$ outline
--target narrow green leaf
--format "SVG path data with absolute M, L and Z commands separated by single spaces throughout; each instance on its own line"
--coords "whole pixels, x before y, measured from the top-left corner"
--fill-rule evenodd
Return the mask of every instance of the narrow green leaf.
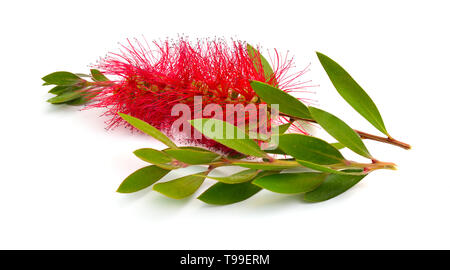
M 55 95 L 59 95 L 66 92 L 69 92 L 81 89 L 81 87 L 73 86 L 55 86 L 55 87 L 48 91 L 48 93 L 55 94 Z
M 159 192 L 171 198 L 177 199 L 181 199 L 189 196 L 193 194 L 200 187 L 204 180 L 208 172 L 205 172 L 201 174 L 190 175 L 166 182 L 155 184 L 153 187 L 154 190 Z
M 310 119 L 312 118 L 306 105 L 294 97 L 283 91 L 279 89 L 262 82 L 256 81 L 251 81 L 251 87 L 260 98 L 270 106 L 272 104 L 279 104 L 279 111 L 283 113 L 288 115 L 305 119 Z
M 42 80 L 49 84 L 60 85 L 73 85 L 84 81 L 86 80 L 84 80 L 78 76 L 72 73 L 63 71 L 59 71 L 61 72 L 55 72 L 48 75 L 42 78 Z
M 278 131 L 277 133 L 273 133 L 272 136 L 278 136 L 283 134 L 288 130 L 291 125 L 291 123 L 285 123 L 287 124 L 279 125 L 278 127 Z M 278 147 L 274 148 L 276 149 L 265 149 L 264 152 L 274 154 L 280 154 L 285 155 L 287 154 Z
M 198 199 L 208 204 L 221 205 L 236 203 L 247 199 L 254 195 L 261 190 L 261 188 L 252 184 L 251 182 L 246 182 L 238 184 L 227 184 L 219 182 L 212 186 L 198 197 Z
M 290 194 L 302 193 L 311 191 L 318 187 L 324 180 L 327 174 L 321 173 L 305 172 L 303 173 L 292 173 L 274 174 L 262 177 L 252 182 L 254 184 L 260 187 L 274 192 Z
M 122 193 L 130 193 L 138 191 L 143 189 L 151 185 L 166 175 L 170 170 L 163 169 L 154 165 L 151 165 L 140 169 L 136 171 L 130 175 L 122 182 L 117 191 L 117 192 Z
M 343 193 L 352 187 L 364 178 L 367 175 L 342 175 L 330 174 L 325 180 L 318 188 L 312 191 L 308 192 L 304 195 L 304 200 L 312 202 L 319 202 L 327 200 L 337 196 Z
M 98 70 L 96 69 L 92 69 L 90 70 L 93 80 L 96 81 L 110 81 L 105 75 Z
M 254 141 L 248 138 L 244 131 L 233 125 L 227 122 L 216 119 L 210 118 L 212 119 L 196 119 L 188 121 L 193 127 L 201 132 L 206 136 L 224 145 L 241 153 L 257 157 L 267 157 L 267 154 L 259 148 L 258 144 Z M 216 130 L 204 129 L 205 125 L 210 125 Z
M 76 106 L 85 104 L 92 101 L 93 98 L 98 95 L 98 92 L 84 92 L 81 97 L 78 98 L 64 103 L 66 104 Z
M 279 170 L 290 169 L 295 168 L 300 166 L 296 162 L 288 161 L 277 160 L 273 162 L 261 162 L 241 161 L 233 161 L 232 164 L 238 166 L 254 169 L 266 170 L 270 171 L 275 170 Z
M 342 144 L 343 143 L 338 142 L 334 143 L 331 143 L 331 145 L 337 149 L 342 149 L 346 147 Z
M 258 133 L 251 131 L 247 131 L 246 133 L 248 137 L 248 138 L 252 138 L 252 139 L 260 141 L 264 141 L 266 142 L 270 140 L 270 135 L 268 134 Z
M 165 135 L 160 131 L 146 122 L 132 116 L 126 114 L 120 113 L 119 114 L 120 116 L 131 125 L 145 133 L 160 141 L 166 145 L 171 148 L 177 148 L 177 146 Z
M 76 75 L 80 77 L 83 77 L 90 78 L 91 76 L 87 74 L 83 73 L 73 73 Z
M 317 52 L 317 55 L 322 65 L 334 86 L 340 95 L 360 114 L 376 128 L 383 133 L 389 136 L 384 124 L 383 120 L 376 105 L 368 95 L 348 73 L 336 62 L 324 54 Z
M 172 162 L 174 160 L 169 155 L 164 152 L 149 148 L 143 148 L 137 150 L 133 152 L 136 156 L 142 160 L 150 163 L 162 168 L 167 169 L 174 169 L 178 167 L 166 164 L 166 163 Z
M 262 189 L 255 185 L 250 182 L 246 182 L 237 184 L 227 184 L 219 182 L 212 186 L 198 197 L 198 199 L 206 203 L 210 204 L 219 205 L 223 205 L 235 203 L 245 200 L 251 197 L 257 193 Z M 274 172 L 270 171 L 266 171 L 258 174 L 255 178 L 255 180 L 260 177 L 261 177 L 275 173 L 278 173 L 278 171 Z
M 171 148 L 163 150 L 164 152 L 178 160 L 185 163 L 194 165 L 199 164 L 206 164 L 211 162 L 216 159 L 219 155 L 210 151 L 205 150 L 200 148 L 196 149 L 180 147 L 175 149 Z
M 249 169 L 234 174 L 229 176 L 223 177 L 216 177 L 208 176 L 208 178 L 210 178 L 226 184 L 236 184 L 240 183 L 247 182 L 255 178 L 259 172 L 258 170 L 254 169 Z
M 291 124 L 292 123 L 287 123 L 285 124 L 279 125 L 278 128 L 278 134 L 281 135 L 283 134 L 290 128 Z
M 297 159 L 308 161 L 319 164 L 334 164 L 343 162 L 344 158 L 340 152 L 335 148 L 326 142 L 322 140 L 315 137 L 299 134 L 285 134 L 280 136 L 279 143 L 279 147 L 286 153 Z
M 317 108 L 309 107 L 311 114 L 316 121 L 333 137 L 348 148 L 358 154 L 367 158 L 371 159 L 372 157 L 362 140 L 359 136 L 353 129 L 340 119 L 332 114 Z
M 362 175 L 366 174 L 362 172 L 362 170 L 355 172 L 354 171 L 350 172 L 346 170 L 336 170 L 326 166 L 317 164 L 310 162 L 302 160 L 297 160 L 297 162 L 305 167 L 318 171 L 323 172 L 334 174 L 343 175 Z
M 91 99 L 89 99 L 83 96 L 80 97 L 76 99 L 72 100 L 71 100 L 67 102 L 64 103 L 66 104 L 76 106 L 85 104 L 91 101 Z
M 54 104 L 58 104 L 67 102 L 81 97 L 82 94 L 81 91 L 75 91 L 71 92 L 65 92 L 59 95 L 54 97 L 47 100 L 47 102 Z
M 177 148 L 183 149 L 187 149 L 203 152 L 210 153 L 214 153 L 212 152 L 211 151 L 200 147 L 192 146 L 181 146 Z
M 272 78 L 274 73 L 272 68 L 270 64 L 264 56 L 257 50 L 252 46 L 249 44 L 247 44 L 247 51 L 250 57 L 251 58 L 257 60 L 256 57 L 259 56 L 259 58 L 265 77 L 266 81 L 268 81 Z M 260 67 L 259 65 L 259 61 L 254 61 L 254 63 L 255 69 L 259 71 Z

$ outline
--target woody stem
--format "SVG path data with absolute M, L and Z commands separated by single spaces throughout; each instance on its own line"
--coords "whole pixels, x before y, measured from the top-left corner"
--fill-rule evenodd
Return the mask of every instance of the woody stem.
M 407 150 L 411 149 L 411 146 L 408 144 L 397 140 L 391 137 L 382 137 L 374 135 L 364 132 L 357 130 L 353 130 L 363 139 L 367 139 L 381 142 L 397 146 L 403 148 Z M 281 113 L 279 114 L 286 117 L 290 117 L 291 119 L 309 122 L 316 123 L 317 123 L 315 120 L 311 119 L 307 119 L 303 118 L 295 117 Z

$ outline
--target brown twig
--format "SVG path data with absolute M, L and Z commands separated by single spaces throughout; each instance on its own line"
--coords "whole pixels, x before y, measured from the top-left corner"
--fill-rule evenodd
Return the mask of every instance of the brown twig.
M 411 149 L 411 146 L 408 144 L 397 140 L 391 137 L 383 137 L 374 135 L 364 132 L 356 130 L 353 130 L 363 139 L 367 139 L 381 142 L 386 143 L 397 146 L 403 148 L 407 150 Z M 296 120 L 304 121 L 308 122 L 317 123 L 316 121 L 312 119 L 308 119 L 290 116 L 282 113 L 279 114 L 286 117 L 289 117 Z
M 356 130 L 354 131 L 359 134 L 362 139 L 368 139 L 386 143 L 397 146 L 403 148 L 407 150 L 411 149 L 411 147 L 409 144 L 402 142 L 390 137 L 382 137 L 374 135 L 360 131 Z

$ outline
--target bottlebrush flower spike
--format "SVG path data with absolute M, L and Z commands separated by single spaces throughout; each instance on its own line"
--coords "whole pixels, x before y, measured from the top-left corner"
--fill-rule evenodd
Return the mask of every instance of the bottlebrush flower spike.
M 125 123 L 118 113 L 124 113 L 138 118 L 175 137 L 170 128 L 172 124 L 179 116 L 171 116 L 172 107 L 177 104 L 182 103 L 190 106 L 194 119 L 194 96 L 201 96 L 203 106 L 210 104 L 217 104 L 223 107 L 224 116 L 226 112 L 225 104 L 265 104 L 257 96 L 250 85 L 250 81 L 260 81 L 275 86 L 287 92 L 304 89 L 308 87 L 304 82 L 299 82 L 299 77 L 307 71 L 306 69 L 296 73 L 292 72 L 293 58 L 281 57 L 276 50 L 273 73 L 267 74 L 264 61 L 260 56 L 260 52 L 250 47 L 252 51 L 247 50 L 249 45 L 243 42 L 234 41 L 230 44 L 223 40 L 200 40 L 193 44 L 183 37 L 173 41 L 153 42 L 151 47 L 136 40 L 123 45 L 120 53 L 112 53 L 103 59 L 95 66 L 114 81 L 100 81 L 89 83 L 90 87 L 83 92 L 84 96 L 91 101 L 86 108 L 106 108 L 104 115 L 110 117 L 107 124 L 110 128 Z M 208 147 L 228 151 L 216 142 L 203 137 L 199 140 L 189 139 Z M 300 126 L 296 128 L 304 132 Z

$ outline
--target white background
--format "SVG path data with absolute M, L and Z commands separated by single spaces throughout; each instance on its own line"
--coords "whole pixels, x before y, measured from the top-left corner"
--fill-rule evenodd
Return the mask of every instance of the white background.
M 5 249 L 386 249 L 450 248 L 450 192 L 448 132 L 450 38 L 448 31 L 450 21 L 448 1 L 135 1 L 3 1 L 0 5 L 1 140 L 0 147 L 0 248 Z M 194 197 L 179 201 L 168 199 L 149 189 L 129 196 L 114 192 L 125 176 L 146 164 L 133 156 L 132 151 L 144 147 L 163 148 L 161 144 L 144 135 L 132 134 L 123 128 L 107 131 L 100 110 L 79 111 L 76 107 L 52 106 L 44 101 L 52 96 L 47 94 L 48 88 L 41 86 L 41 77 L 56 70 L 87 72 L 88 66 L 110 51 L 116 51 L 125 39 L 144 36 L 149 40 L 186 34 L 192 37 L 231 37 L 262 45 L 266 49 L 277 48 L 295 54 L 299 70 L 311 62 L 311 71 L 305 75 L 304 80 L 311 79 L 321 86 L 314 89 L 321 107 L 338 115 L 358 129 L 377 133 L 338 96 L 316 58 L 315 51 L 323 52 L 344 66 L 372 97 L 379 107 L 388 129 L 393 136 L 411 144 L 413 149 L 408 151 L 374 142 L 366 142 L 372 154 L 382 160 L 397 162 L 399 171 L 377 171 L 343 195 L 323 203 L 313 204 L 301 202 L 301 197 L 262 192 L 242 203 L 223 207 L 207 206 Z M 208 182 L 195 195 L 199 194 L 213 182 Z

